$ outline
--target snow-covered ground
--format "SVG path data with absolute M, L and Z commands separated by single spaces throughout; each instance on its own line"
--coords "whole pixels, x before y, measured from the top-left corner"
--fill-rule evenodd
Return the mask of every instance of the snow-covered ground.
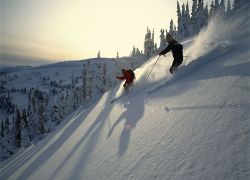
M 188 56 L 182 66 L 172 78 L 168 72 L 172 59 L 171 55 L 160 57 L 159 61 L 149 78 L 145 79 L 157 58 L 152 58 L 148 63 L 136 70 L 136 81 L 129 93 L 111 104 L 112 99 L 121 95 L 122 88 L 118 86 L 112 91 L 105 93 L 101 99 L 84 111 L 81 107 L 65 120 L 56 131 L 35 145 L 21 151 L 0 164 L 0 173 L 3 179 L 19 179 L 52 180 L 85 179 L 92 180 L 101 179 L 105 180 L 116 179 L 141 179 L 145 180 L 162 179 L 249 179 L 250 175 L 250 85 L 249 14 L 242 10 L 225 21 L 219 18 L 214 20 L 197 36 L 184 42 L 184 54 Z

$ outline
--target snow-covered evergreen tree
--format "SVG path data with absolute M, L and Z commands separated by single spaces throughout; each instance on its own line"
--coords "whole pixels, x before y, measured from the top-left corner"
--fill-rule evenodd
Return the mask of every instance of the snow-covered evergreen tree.
M 97 56 L 97 58 L 98 58 L 102 57 L 100 55 L 100 51 L 99 49 Z
M 75 86 L 75 77 L 74 73 L 72 73 L 71 78 L 71 87 L 74 88 Z
M 154 33 L 154 31 L 153 29 L 152 35 L 152 39 L 151 40 L 153 47 L 151 50 L 151 56 L 154 54 L 155 48 Z
M 182 23 L 182 16 L 179 3 L 177 0 L 177 31 L 178 33 L 176 38 L 178 39 L 182 38 L 180 37 L 181 35 L 183 30 Z
M 186 12 L 185 16 L 186 22 L 186 28 L 188 29 L 186 29 L 188 37 L 190 34 L 191 36 L 191 19 L 189 7 L 188 1 L 187 0 L 186 8 Z
M 233 7 L 234 10 L 239 9 L 241 6 L 241 0 L 234 0 Z
M 23 125 L 21 133 L 22 137 L 22 147 L 27 147 L 29 144 L 30 146 L 30 144 L 32 140 L 30 133 L 30 128 L 29 124 L 27 120 L 27 114 L 25 109 L 23 109 L 22 112 L 22 127 Z
M 196 27 L 198 31 L 197 32 L 199 32 L 199 30 L 203 27 L 207 25 L 206 12 L 206 10 L 204 8 L 204 4 L 203 0 L 200 0 L 198 6 L 197 12 Z
M 1 125 L 1 137 L 4 137 L 4 122 L 2 120 Z
M 166 42 L 165 35 L 164 31 L 165 32 L 162 28 L 160 31 L 160 45 L 159 49 L 160 51 L 164 49 L 166 46 Z M 172 28 L 173 30 L 173 27 Z
M 144 47 L 144 53 L 148 59 L 150 57 L 154 54 L 153 53 L 154 45 L 151 32 L 147 27 L 147 32 L 145 36 Z
M 195 20 L 197 13 L 197 0 L 193 0 L 192 6 L 191 19 L 194 20 Z
M 175 37 L 176 40 L 177 36 L 177 28 L 175 24 L 174 27 L 174 33 L 176 33 L 172 36 Z
M 17 148 L 21 147 L 22 138 L 21 133 L 21 115 L 19 110 L 16 106 L 15 118 L 15 122 L 13 130 L 14 140 L 14 144 L 13 144 L 15 148 Z
M 170 21 L 169 32 L 171 35 L 175 37 L 174 34 L 175 36 L 174 23 L 172 18 Z M 167 33 L 167 32 L 166 31 L 166 33 Z M 165 38 L 165 37 L 164 36 L 164 38 Z
M 103 88 L 102 89 L 102 93 L 106 92 L 109 88 L 109 83 L 108 78 L 107 67 L 106 63 L 103 63 L 102 68 L 102 81 L 103 85 L 102 83 Z
M 193 0 L 193 1 L 191 14 L 190 21 L 186 23 L 188 23 L 188 27 L 189 35 L 192 35 L 196 33 L 197 32 L 196 28 L 196 24 L 197 10 L 197 0 Z
M 209 18 L 213 18 L 215 13 L 215 8 L 213 0 L 210 6 L 209 14 Z
M 187 19 L 186 15 L 187 17 L 186 10 L 184 2 L 182 6 L 181 21 L 180 35 L 180 39 L 183 39 L 189 35 L 188 29 L 187 27 L 188 23 L 187 25 Z
M 82 100 L 85 101 L 87 97 L 87 70 L 86 63 L 83 63 L 82 78 Z
M 86 81 L 86 91 L 87 99 L 90 100 L 91 100 L 94 92 L 93 91 L 94 82 L 92 81 L 94 81 L 93 74 L 93 70 L 91 66 L 90 61 L 87 62 L 87 66 Z
M 231 4 L 230 0 L 228 0 L 227 5 L 227 12 L 226 10 L 227 14 L 229 14 L 231 13 Z
M 215 0 L 214 9 L 214 13 L 217 14 L 220 10 L 219 0 Z
M 207 4 L 204 10 L 204 19 L 205 25 L 207 25 L 209 20 L 209 15 L 208 6 Z
M 136 49 L 134 45 L 130 56 L 133 57 L 135 57 L 136 51 Z
M 225 5 L 225 1 L 223 0 L 221 0 L 220 5 L 220 13 L 225 14 L 225 8 L 226 10 Z
M 158 47 L 156 42 L 154 45 L 154 55 L 158 54 L 159 52 Z

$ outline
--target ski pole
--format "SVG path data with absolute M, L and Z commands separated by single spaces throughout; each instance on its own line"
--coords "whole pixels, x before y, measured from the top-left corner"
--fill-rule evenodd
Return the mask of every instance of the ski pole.
M 159 55 L 151 70 L 146 79 L 146 81 L 153 70 L 155 66 L 159 59 L 160 55 Z

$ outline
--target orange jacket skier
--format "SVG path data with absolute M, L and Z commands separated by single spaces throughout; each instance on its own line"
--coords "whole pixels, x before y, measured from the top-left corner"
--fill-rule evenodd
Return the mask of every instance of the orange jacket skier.
M 129 69 L 130 70 L 122 69 L 122 76 L 116 76 L 116 78 L 121 80 L 125 80 L 125 82 L 123 86 L 125 88 L 129 87 L 133 82 L 135 78 L 135 75 L 133 71 Z

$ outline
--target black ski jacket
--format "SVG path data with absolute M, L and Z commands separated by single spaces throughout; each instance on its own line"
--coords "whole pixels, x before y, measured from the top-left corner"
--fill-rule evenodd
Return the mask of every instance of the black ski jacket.
M 181 58 L 179 57 L 183 58 L 183 47 L 180 43 L 175 40 L 173 40 L 173 41 L 169 43 L 167 47 L 161 52 L 160 53 L 159 55 L 163 55 L 167 53 L 172 50 L 173 57 L 176 59 L 177 58 Z

